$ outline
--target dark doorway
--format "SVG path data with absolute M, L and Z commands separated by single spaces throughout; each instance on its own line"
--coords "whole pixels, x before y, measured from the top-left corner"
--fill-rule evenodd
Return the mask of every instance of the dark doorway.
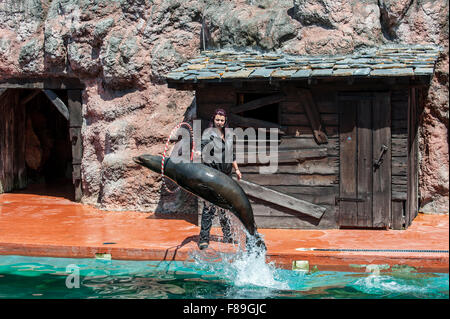
M 42 188 L 47 192 L 56 193 L 63 193 L 72 199 L 74 193 L 72 181 L 72 158 L 69 131 L 69 123 L 41 90 L 31 101 L 26 104 L 27 123 L 26 124 L 26 139 L 25 156 L 28 180 L 28 185 L 36 189 Z M 54 90 L 58 97 L 67 105 L 67 94 L 65 90 Z
M 2 181 L 6 187 L 3 191 L 38 194 L 42 195 L 59 196 L 74 200 L 74 188 L 72 180 L 72 151 L 69 132 L 69 122 L 46 95 L 43 90 L 23 89 L 10 89 L 2 98 L 2 113 L 12 115 L 8 117 L 9 124 L 4 127 L 3 139 L 5 158 L 10 164 L 2 166 L 3 176 L 11 176 L 10 180 Z M 67 90 L 53 90 L 59 99 L 67 106 Z

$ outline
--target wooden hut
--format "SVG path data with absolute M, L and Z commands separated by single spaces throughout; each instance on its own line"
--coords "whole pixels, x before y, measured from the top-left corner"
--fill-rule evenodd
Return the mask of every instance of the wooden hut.
M 372 48 L 341 56 L 294 56 L 278 53 L 219 51 L 203 51 L 200 56 L 185 63 L 166 76 L 169 88 L 195 91 L 197 115 L 206 124 L 215 108 L 220 107 L 229 111 L 231 127 L 277 128 L 279 133 L 278 146 L 278 170 L 273 174 L 261 174 L 257 163 L 240 163 L 243 178 L 240 183 L 251 201 L 257 226 L 261 228 L 294 228 L 305 229 L 338 228 L 406 229 L 418 213 L 418 148 L 417 144 L 418 118 L 423 106 L 423 97 L 434 71 L 439 47 L 410 45 Z
M 79 202 L 82 196 L 81 177 L 82 141 L 81 137 L 82 113 L 81 91 L 85 88 L 78 79 L 68 78 L 45 78 L 23 79 L 11 78 L 0 80 L 0 193 L 24 189 L 32 183 L 39 184 L 47 184 L 48 180 L 59 180 L 57 188 L 61 187 L 72 192 L 67 196 Z

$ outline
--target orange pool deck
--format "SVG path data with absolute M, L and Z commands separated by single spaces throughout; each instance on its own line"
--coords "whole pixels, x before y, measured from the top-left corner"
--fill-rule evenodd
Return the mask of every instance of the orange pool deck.
M 197 241 L 200 227 L 186 219 L 176 218 L 158 218 L 155 214 L 129 211 L 103 211 L 87 205 L 73 202 L 61 196 L 47 196 L 23 193 L 6 193 L 0 195 L 0 255 L 13 255 L 82 258 L 95 258 L 96 254 L 110 254 L 112 259 L 143 260 L 189 260 L 191 251 L 198 250 Z M 325 230 L 259 229 L 265 240 L 267 247 L 267 262 L 273 262 L 277 267 L 291 269 L 293 260 L 308 260 L 310 269 L 346 271 L 366 271 L 366 265 L 405 265 L 415 267 L 418 272 L 449 272 L 449 215 L 437 215 L 419 214 L 407 230 L 375 230 L 329 229 Z M 220 228 L 212 228 L 212 237 L 218 239 L 211 241 L 209 252 L 233 250 L 234 245 L 220 243 L 221 232 Z M 311 248 L 327 249 L 380 250 L 428 250 L 445 252 L 321 251 L 307 250 Z

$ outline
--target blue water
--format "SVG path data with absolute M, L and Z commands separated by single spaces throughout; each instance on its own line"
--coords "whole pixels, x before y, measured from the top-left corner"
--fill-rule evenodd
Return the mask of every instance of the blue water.
M 384 299 L 412 298 L 425 299 L 449 299 L 449 273 L 419 273 L 408 267 L 400 267 L 390 272 L 369 273 L 351 272 L 302 272 L 279 269 L 270 264 L 261 263 L 257 259 L 240 256 L 208 255 L 197 253 L 188 262 L 168 261 L 134 261 L 8 256 L 0 256 L 0 299 L 9 298 L 32 299 L 67 298 L 76 299 L 131 298 L 136 299 L 145 298 L 158 299 L 209 298 L 264 299 L 268 298 L 317 299 L 324 298 L 351 299 L 355 298 Z

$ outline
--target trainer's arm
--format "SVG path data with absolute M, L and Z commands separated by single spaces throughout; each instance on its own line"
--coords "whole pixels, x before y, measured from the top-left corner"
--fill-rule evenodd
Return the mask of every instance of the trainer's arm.
M 236 160 L 234 161 L 233 161 L 232 165 L 235 170 L 238 180 L 240 180 L 242 177 L 242 173 L 240 171 Z

